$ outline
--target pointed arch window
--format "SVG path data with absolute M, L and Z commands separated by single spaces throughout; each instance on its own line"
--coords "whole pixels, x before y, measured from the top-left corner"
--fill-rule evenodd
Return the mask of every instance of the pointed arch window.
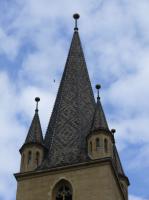
M 64 184 L 60 187 L 59 188 L 56 195 L 56 200 L 72 200 L 72 194 L 70 188 Z
M 71 186 L 67 181 L 63 180 L 59 182 L 56 187 L 54 200 L 72 200 L 72 190 Z
M 40 160 L 40 153 L 38 152 L 36 152 L 36 164 L 38 167 Z
M 28 164 L 30 164 L 32 157 L 32 152 L 30 150 L 28 153 Z
M 90 152 L 91 154 L 92 152 L 92 142 L 90 142 L 90 148 L 89 146 Z
M 22 158 L 21 167 L 22 171 L 24 168 L 25 160 L 25 156 L 23 152 Z
M 99 150 L 100 146 L 100 139 L 98 138 L 96 138 L 96 150 Z
M 108 140 L 106 139 L 104 139 L 104 149 L 107 154 L 108 151 Z
M 25 158 L 25 156 L 23 152 L 22 159 L 22 166 L 24 166 Z

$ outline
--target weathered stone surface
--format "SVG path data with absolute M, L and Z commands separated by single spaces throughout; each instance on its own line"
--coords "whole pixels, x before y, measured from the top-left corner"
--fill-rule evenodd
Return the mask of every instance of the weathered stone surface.
M 72 185 L 73 191 L 73 200 L 124 200 L 123 194 L 122 194 L 119 182 L 118 182 L 117 178 L 114 174 L 112 169 L 109 163 L 100 163 L 95 165 L 88 165 L 80 167 L 76 167 L 69 169 L 60 170 L 51 172 L 48 172 L 44 174 L 35 175 L 31 176 L 26 179 L 18 181 L 17 200 L 55 200 L 53 197 L 53 193 L 55 185 L 61 180 L 64 179 L 68 181 Z

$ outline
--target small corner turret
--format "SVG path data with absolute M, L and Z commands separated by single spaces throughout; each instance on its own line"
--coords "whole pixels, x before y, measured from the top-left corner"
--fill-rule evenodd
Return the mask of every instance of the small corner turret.
M 122 190 L 126 200 L 128 199 L 128 189 L 129 181 L 125 174 L 123 169 L 121 163 L 117 150 L 115 143 L 115 140 L 114 135 L 116 131 L 117 130 L 113 129 L 109 130 L 109 128 L 106 119 L 100 100 L 99 94 L 99 90 L 101 87 L 100 85 L 96 85 L 97 93 L 97 102 L 95 106 L 95 110 L 92 123 L 91 129 L 89 135 L 87 136 L 88 154 L 91 160 L 107 158 L 111 158 L 110 159 L 114 165 L 114 167 L 118 176 Z
M 116 147 L 115 143 L 115 139 L 114 138 L 113 149 L 114 157 L 113 155 L 114 162 L 118 171 L 118 175 L 120 182 L 121 187 L 123 192 L 126 199 L 127 200 L 128 200 L 128 186 L 130 185 L 129 180 L 125 174 L 123 169 L 121 163 Z M 111 132 L 113 134 L 113 138 L 116 131 L 115 129 L 112 129 Z
M 91 130 L 87 138 L 88 148 L 88 154 L 91 159 L 98 159 L 108 157 L 113 157 L 113 145 L 114 139 L 113 135 L 109 129 L 108 126 L 102 106 L 100 100 L 99 93 L 99 89 L 102 87 L 99 85 L 100 84 L 96 85 L 97 93 L 97 103 L 96 103 L 94 115 L 92 123 Z
M 26 172 L 35 170 L 41 163 L 44 157 L 45 148 L 44 145 L 42 131 L 40 123 L 40 121 L 38 113 L 38 104 L 40 100 L 39 96 L 35 98 L 36 104 L 35 114 L 34 116 L 29 130 L 24 144 L 23 145 L 20 150 L 21 156 L 21 161 L 20 172 Z

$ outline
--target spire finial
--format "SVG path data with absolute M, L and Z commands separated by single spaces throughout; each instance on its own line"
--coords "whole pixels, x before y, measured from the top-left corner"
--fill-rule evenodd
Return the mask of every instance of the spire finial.
M 40 100 L 40 98 L 38 97 L 35 98 L 36 103 L 36 107 L 35 112 L 38 112 L 38 103 Z
M 99 84 L 96 85 L 97 93 L 97 100 L 100 99 L 99 94 L 99 90 L 101 87 L 101 85 Z
M 115 145 L 115 140 L 114 135 L 116 131 L 115 129 L 111 129 L 111 132 L 113 136 L 113 142 Z
M 73 16 L 73 17 L 75 20 L 75 26 L 74 30 L 77 31 L 78 31 L 77 22 L 77 21 L 80 17 L 81 16 L 77 13 L 76 12 Z
M 115 129 L 111 129 L 112 134 L 114 135 L 116 131 Z

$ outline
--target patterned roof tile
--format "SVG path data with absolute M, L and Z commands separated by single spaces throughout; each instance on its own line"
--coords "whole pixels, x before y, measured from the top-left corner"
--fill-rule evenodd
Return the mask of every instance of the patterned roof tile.
M 87 158 L 86 149 L 86 137 L 90 130 L 92 120 L 95 108 L 95 102 L 91 85 L 88 73 L 84 56 L 81 43 L 78 32 L 75 30 L 72 40 L 69 52 L 64 71 L 57 96 L 51 117 L 47 130 L 45 138 L 45 144 L 49 150 L 49 154 L 48 158 L 49 162 L 49 166 L 54 166 L 74 163 L 83 161 Z

